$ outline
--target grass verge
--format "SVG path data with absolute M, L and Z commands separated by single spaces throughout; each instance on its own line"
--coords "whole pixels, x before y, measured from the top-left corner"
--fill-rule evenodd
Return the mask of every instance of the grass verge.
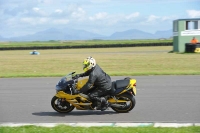
M 172 42 L 172 40 L 153 40 L 147 39 L 145 40 L 85 40 L 63 41 L 53 41 L 55 40 L 47 41 L 39 41 L 25 42 L 0 42 L 0 48 L 3 47 L 31 47 L 35 46 L 39 47 L 44 46 L 86 46 L 101 45 L 105 45 L 122 44 L 136 44 L 159 43 L 163 43 Z
M 78 73 L 84 72 L 82 70 L 82 63 L 83 59 L 89 56 L 93 56 L 96 60 L 99 65 L 104 69 L 106 73 L 110 74 L 112 76 L 117 76 L 152 75 L 200 75 L 200 68 L 199 70 L 200 62 L 200 54 L 188 54 L 168 53 L 173 49 L 172 46 L 163 46 L 159 47 L 137 47 L 115 48 L 104 48 L 72 49 L 50 50 L 40 50 L 41 55 L 29 55 L 29 50 L 1 51 L 0 54 L 0 78 L 15 77 L 59 77 L 64 75 L 71 71 L 75 71 Z
M 33 126 L 12 127 L 0 127 L 0 132 L 3 133 L 199 133 L 200 131 L 200 127 L 196 126 L 187 127 L 173 128 L 164 128 L 146 127 L 122 127 L 124 128 L 118 127 L 73 127 L 61 125 L 52 128 Z

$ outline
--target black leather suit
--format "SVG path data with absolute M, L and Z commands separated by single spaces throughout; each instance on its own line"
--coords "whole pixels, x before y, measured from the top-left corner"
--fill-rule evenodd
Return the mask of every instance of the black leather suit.
M 109 93 L 111 89 L 112 83 L 110 76 L 103 71 L 97 63 L 96 66 L 90 70 L 86 72 L 79 75 L 80 77 L 89 76 L 88 82 L 81 88 L 80 92 L 84 93 L 85 92 L 89 90 L 92 86 L 95 86 L 96 88 L 95 90 L 91 92 L 88 96 L 89 96 L 91 100 L 96 100 L 100 102 L 101 102 L 101 98 L 100 97 L 105 95 Z

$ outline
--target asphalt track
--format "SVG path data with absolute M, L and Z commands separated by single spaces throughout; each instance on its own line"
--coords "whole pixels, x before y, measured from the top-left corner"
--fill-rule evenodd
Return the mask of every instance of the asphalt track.
M 111 109 L 104 111 L 81 111 L 75 110 L 68 114 L 60 114 L 54 111 L 51 107 L 50 103 L 51 99 L 55 93 L 54 87 L 57 82 L 60 78 L 59 77 L 53 78 L 0 78 L 0 123 L 58 123 L 81 122 L 137 122 L 135 123 L 144 122 L 160 122 L 183 123 L 200 123 L 200 76 L 133 76 L 137 81 L 137 86 L 136 105 L 134 109 L 128 113 L 116 113 Z M 112 77 L 112 80 L 121 79 L 124 77 Z

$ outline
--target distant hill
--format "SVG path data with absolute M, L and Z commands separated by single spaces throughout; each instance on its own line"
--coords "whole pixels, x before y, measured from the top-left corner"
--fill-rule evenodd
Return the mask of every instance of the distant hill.
M 40 41 L 57 40 L 88 40 L 104 36 L 93 33 L 82 30 L 76 30 L 70 29 L 64 28 L 66 29 L 59 29 L 51 28 L 49 29 L 35 33 L 36 34 L 28 35 L 19 37 L 7 38 L 11 41 Z
M 164 31 L 159 31 L 155 32 L 154 36 L 157 38 L 168 38 L 172 37 L 173 33 L 172 34 L 172 29 Z
M 153 39 L 166 38 L 170 38 L 172 35 L 172 30 L 162 31 L 158 31 L 154 34 L 146 32 L 136 29 L 132 29 L 121 32 L 116 32 L 109 36 L 105 36 L 98 34 L 90 32 L 83 30 L 78 30 L 66 28 L 62 29 L 51 28 L 49 29 L 35 33 L 35 34 L 23 36 L 18 37 L 4 38 L 0 36 L 0 41 L 40 41 L 59 40 L 91 40 L 96 39 L 109 40 L 113 40 L 132 39 Z
M 129 30 L 121 32 L 116 32 L 109 37 L 109 39 L 115 40 L 118 39 L 155 39 L 154 35 L 153 34 L 142 31 L 135 29 L 131 29 L 133 30 Z

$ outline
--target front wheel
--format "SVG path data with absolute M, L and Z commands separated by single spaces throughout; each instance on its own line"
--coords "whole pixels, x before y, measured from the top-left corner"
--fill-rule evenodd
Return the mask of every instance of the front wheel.
M 124 100 L 127 102 L 121 103 L 115 103 L 120 107 L 112 106 L 111 104 L 111 108 L 115 111 L 119 113 L 127 113 L 132 110 L 135 106 L 136 102 L 134 96 L 130 94 L 126 93 L 124 93 L 118 96 L 114 96 L 119 100 Z
M 72 111 L 75 107 L 65 100 L 66 99 L 59 98 L 55 96 L 54 96 L 51 101 L 51 105 L 54 110 L 60 113 L 68 113 Z

